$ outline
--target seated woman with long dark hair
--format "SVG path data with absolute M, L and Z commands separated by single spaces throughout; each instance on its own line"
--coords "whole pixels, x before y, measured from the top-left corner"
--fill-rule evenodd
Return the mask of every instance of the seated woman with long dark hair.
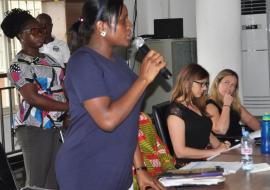
M 212 123 L 206 111 L 205 103 L 206 99 L 206 92 L 208 88 L 209 74 L 204 68 L 197 64 L 189 64 L 183 68 L 178 75 L 177 81 L 173 91 L 167 119 L 168 128 L 176 158 L 176 167 L 180 167 L 192 161 L 202 160 L 229 149 L 230 143 L 228 142 L 222 143 L 211 133 L 212 129 Z M 212 148 L 207 148 L 210 142 Z

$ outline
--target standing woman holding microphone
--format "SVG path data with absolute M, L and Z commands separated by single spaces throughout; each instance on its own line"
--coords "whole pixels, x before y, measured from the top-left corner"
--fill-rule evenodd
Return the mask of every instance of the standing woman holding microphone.
M 141 68 L 140 75 L 136 76 L 129 68 L 125 61 L 111 52 L 114 46 L 119 46 L 128 47 L 132 36 L 132 25 L 128 18 L 128 11 L 122 0 L 89 0 L 84 3 L 82 12 L 83 20 L 81 31 L 85 41 L 85 45 L 72 54 L 68 64 L 65 81 L 66 89 L 70 105 L 70 124 L 68 130 L 65 135 L 65 142 L 61 147 L 57 157 L 56 166 L 57 179 L 61 189 L 66 190 L 72 190 L 76 189 L 85 190 L 91 189 L 106 190 L 126 190 L 132 185 L 132 164 L 136 169 L 139 185 L 142 190 L 148 187 L 156 189 L 163 189 L 160 183 L 149 175 L 146 170 L 137 143 L 138 123 L 142 97 L 145 89 L 154 79 L 159 72 L 165 65 L 164 59 L 161 55 L 154 51 L 150 51 L 144 59 Z

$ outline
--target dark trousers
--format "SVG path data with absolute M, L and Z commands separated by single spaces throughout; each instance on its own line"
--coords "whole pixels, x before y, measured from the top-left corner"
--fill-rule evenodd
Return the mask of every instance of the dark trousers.
M 26 186 L 35 186 L 43 188 L 54 189 L 58 189 L 55 172 L 55 166 L 54 168 L 56 154 L 58 150 L 60 145 L 59 136 L 59 129 L 54 128 L 52 129 L 42 129 L 37 127 L 31 126 L 22 126 L 16 129 L 16 135 L 18 142 L 22 149 L 23 154 L 26 173 Z

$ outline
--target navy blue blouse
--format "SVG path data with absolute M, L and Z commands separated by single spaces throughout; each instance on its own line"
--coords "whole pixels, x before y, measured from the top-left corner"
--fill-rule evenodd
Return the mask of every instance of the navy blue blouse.
M 139 114 L 141 101 L 138 103 L 124 121 L 111 132 L 103 131 L 95 122 L 84 107 L 83 102 L 93 98 L 105 96 L 109 97 L 113 100 L 120 98 L 129 88 L 137 78 L 137 77 L 129 68 L 124 60 L 114 55 L 113 61 L 106 58 L 89 48 L 83 47 L 74 53 L 67 65 L 67 70 L 65 84 L 70 106 L 70 125 L 68 131 L 65 135 L 65 142 L 61 147 L 57 157 L 56 164 L 57 179 L 61 189 L 68 190 L 87 190 L 92 189 L 103 190 L 111 189 L 126 190 L 132 183 L 132 168 L 134 152 L 137 144 L 138 124 Z

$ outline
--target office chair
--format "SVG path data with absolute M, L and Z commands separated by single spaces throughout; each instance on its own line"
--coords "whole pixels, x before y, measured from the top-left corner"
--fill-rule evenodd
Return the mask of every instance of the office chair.
M 17 190 L 17 189 L 13 175 L 8 161 L 7 158 L 6 154 L 3 147 L 1 143 L 0 144 L 0 189 L 3 190 Z
M 168 101 L 155 105 L 152 106 L 152 115 L 156 130 L 159 136 L 162 140 L 167 146 L 172 156 L 173 155 L 174 155 L 173 147 L 171 141 L 167 125 L 167 111 L 170 103 L 171 102 Z

